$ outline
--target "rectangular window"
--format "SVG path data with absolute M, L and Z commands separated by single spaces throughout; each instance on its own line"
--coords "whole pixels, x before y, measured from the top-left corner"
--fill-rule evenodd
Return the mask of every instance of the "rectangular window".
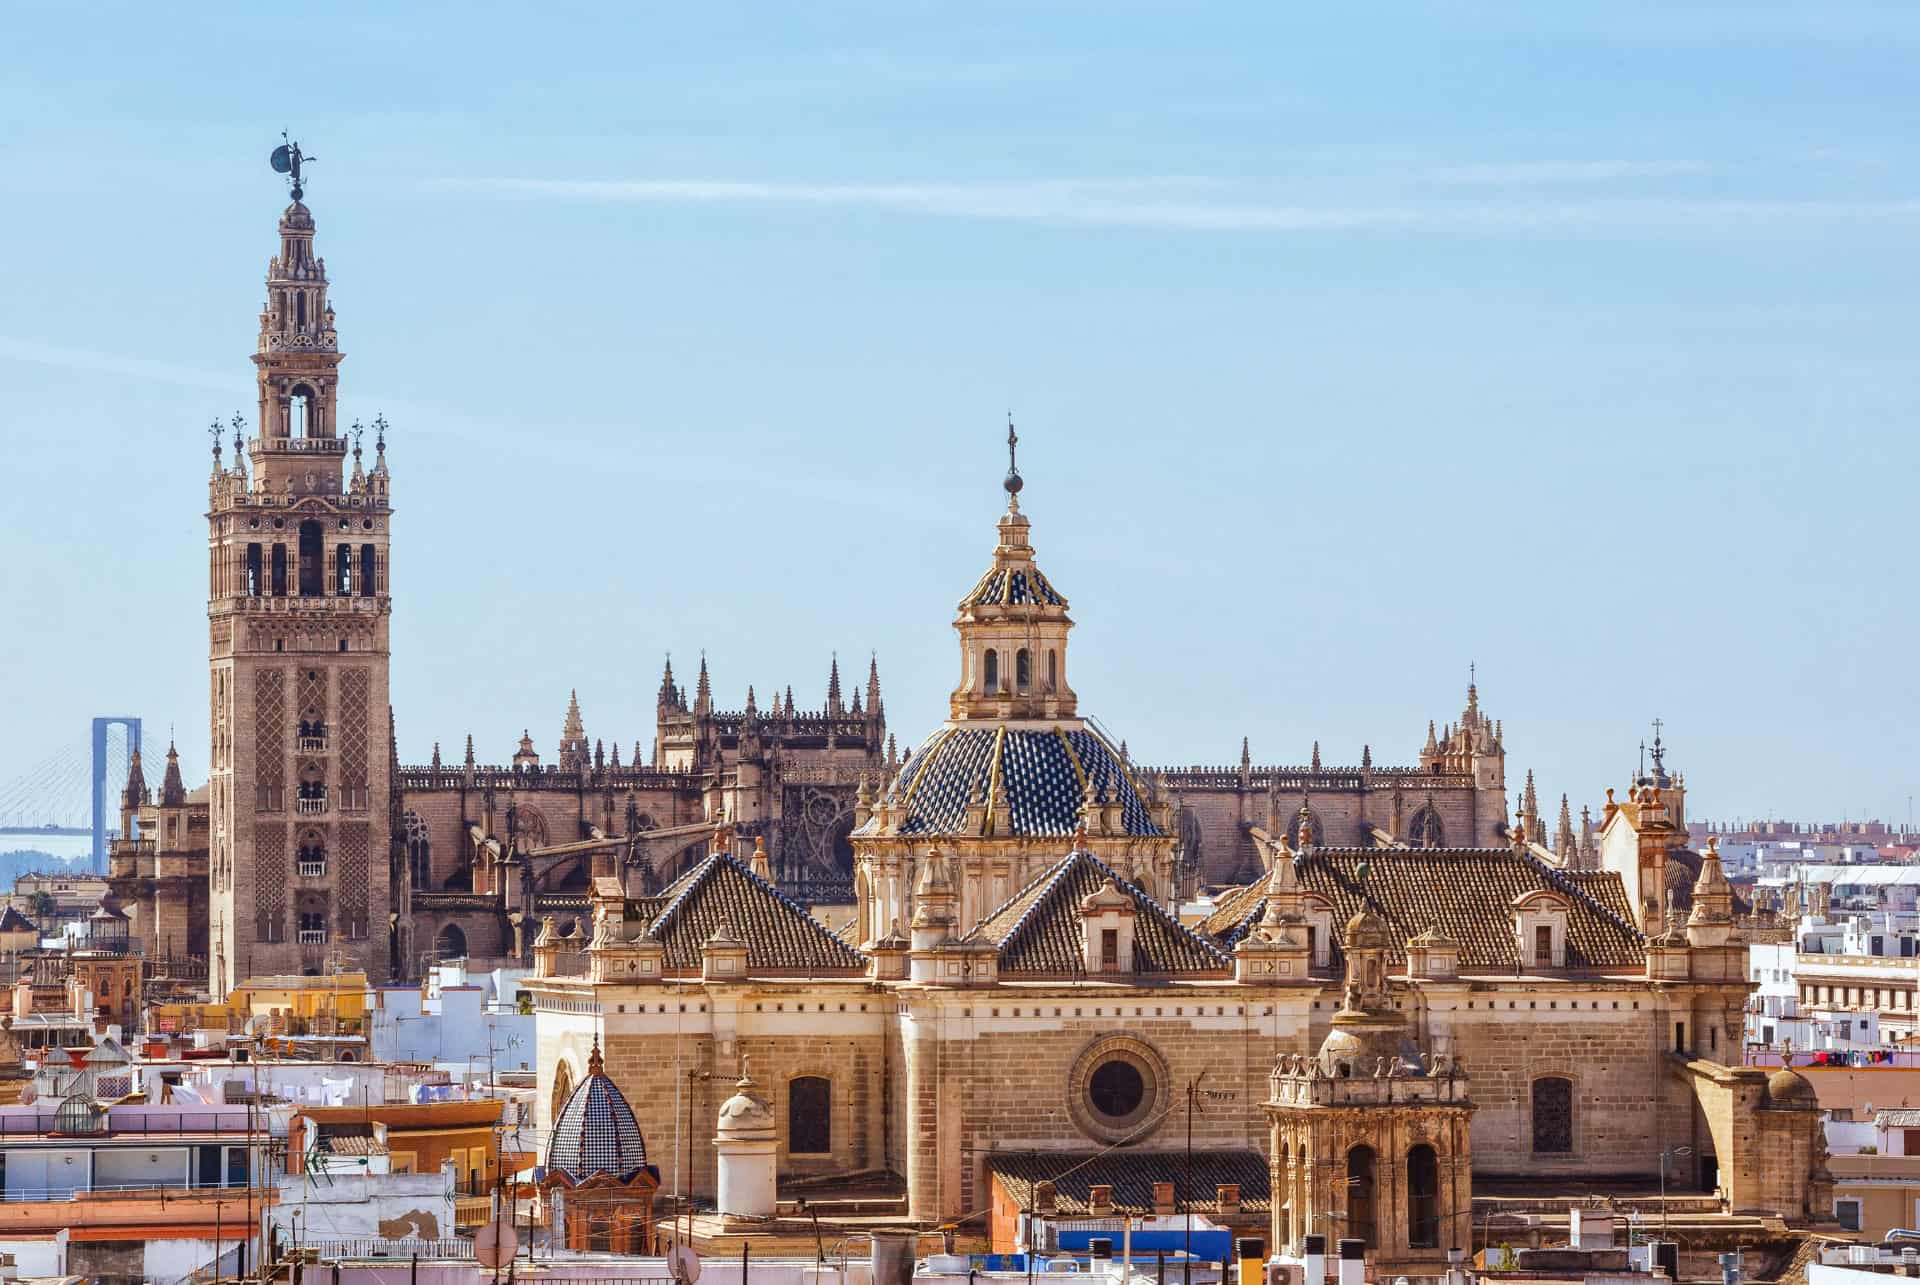
M 351 546 L 343 544 L 336 547 L 335 558 L 335 582 L 334 591 L 337 596 L 351 596 L 353 592 L 353 563 Z
M 361 569 L 359 594 L 363 597 L 373 597 L 376 591 L 375 580 L 376 558 L 374 545 L 364 543 L 360 548 L 360 559 Z
M 263 589 L 262 577 L 263 573 L 263 561 L 262 546 L 258 543 L 249 543 L 246 552 L 246 568 L 245 591 L 246 596 L 255 597 L 261 596 Z
M 271 563 L 271 596 L 287 596 L 287 555 L 286 546 L 281 543 L 275 543 L 272 550 Z
M 1117 969 L 1119 965 L 1118 934 L 1117 929 L 1103 929 L 1101 936 L 1101 964 L 1103 968 Z
M 1535 965 L 1541 967 L 1550 967 L 1552 963 L 1552 927 L 1547 925 L 1538 925 L 1535 930 Z
M 1673 1051 L 1677 1053 L 1683 1053 L 1687 1052 L 1686 1039 L 1686 1025 L 1684 1021 L 1677 1021 L 1674 1026 L 1674 1044 Z
M 1835 1215 L 1842 1229 L 1856 1232 L 1861 1230 L 1861 1201 L 1856 1198 L 1835 1199 L 1834 1205 Z

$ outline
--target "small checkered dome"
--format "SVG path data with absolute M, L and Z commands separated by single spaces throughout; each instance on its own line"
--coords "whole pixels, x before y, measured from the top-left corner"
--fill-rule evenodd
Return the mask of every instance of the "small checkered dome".
M 632 1109 L 617 1085 L 606 1075 L 597 1043 L 589 1056 L 588 1075 L 574 1091 L 555 1122 L 548 1151 L 547 1169 L 565 1174 L 576 1185 L 602 1172 L 624 1182 L 647 1165 L 644 1141 Z

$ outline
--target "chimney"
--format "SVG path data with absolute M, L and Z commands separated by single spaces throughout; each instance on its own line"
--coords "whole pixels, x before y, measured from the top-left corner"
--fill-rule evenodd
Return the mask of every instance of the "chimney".
M 1343 1238 L 1338 1241 L 1338 1285 L 1365 1285 L 1365 1241 L 1361 1239 L 1351 1239 Z
M 1325 1234 L 1309 1233 L 1304 1236 L 1302 1255 L 1304 1263 L 1305 1285 L 1324 1285 L 1326 1278 L 1326 1255 Z
M 1153 1212 L 1158 1215 L 1169 1215 L 1175 1213 L 1175 1185 L 1171 1182 L 1155 1182 L 1152 1188 Z
M 1223 1217 L 1230 1217 L 1239 1213 L 1241 1199 L 1241 1190 L 1238 1184 L 1218 1184 L 1216 1191 L 1218 1211 Z
M 1088 1211 L 1091 1216 L 1101 1217 L 1113 1215 L 1112 1186 L 1103 1183 L 1089 1186 Z
M 1055 1183 L 1049 1180 L 1044 1180 L 1035 1184 L 1033 1198 L 1036 1213 L 1049 1215 L 1054 1214 L 1057 1208 L 1057 1196 Z

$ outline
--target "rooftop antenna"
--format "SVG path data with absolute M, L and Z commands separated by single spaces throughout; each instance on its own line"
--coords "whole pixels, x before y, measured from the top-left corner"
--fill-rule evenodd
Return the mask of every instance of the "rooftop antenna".
M 293 200 L 297 202 L 303 198 L 303 183 L 302 164 L 318 159 L 303 154 L 298 143 L 289 140 L 287 131 L 282 130 L 283 143 L 270 154 L 270 164 L 275 171 L 288 176 Z

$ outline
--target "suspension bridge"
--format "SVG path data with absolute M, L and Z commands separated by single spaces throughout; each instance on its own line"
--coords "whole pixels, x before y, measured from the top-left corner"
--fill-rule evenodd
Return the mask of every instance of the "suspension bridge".
M 121 795 L 125 785 L 132 753 L 141 748 L 141 720 L 131 716 L 103 716 L 92 719 L 88 735 L 65 745 L 0 788 L 0 851 L 26 847 L 85 856 L 92 872 L 103 874 L 107 871 L 107 844 L 117 833 Z

